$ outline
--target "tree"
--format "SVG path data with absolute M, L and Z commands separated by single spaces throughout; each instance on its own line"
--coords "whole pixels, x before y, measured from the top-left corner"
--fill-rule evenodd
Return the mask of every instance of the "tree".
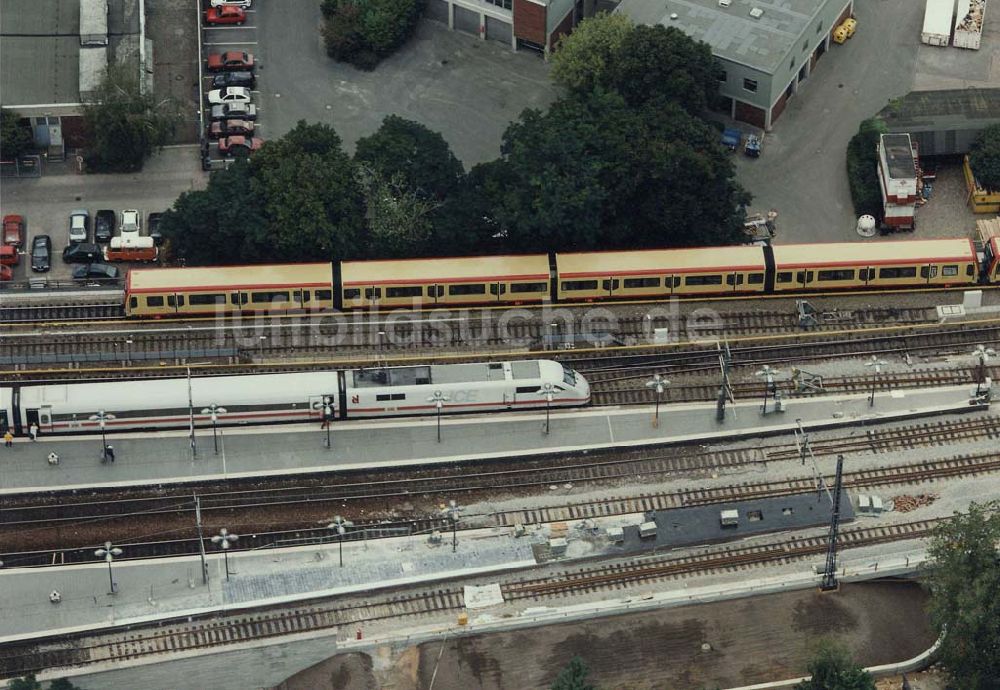
M 324 18 L 323 34 L 328 55 L 339 61 L 349 62 L 362 69 L 373 69 L 380 60 L 390 55 L 408 40 L 414 31 L 423 9 L 423 0 L 323 0 L 321 7 Z
M 49 686 L 49 690 L 81 690 L 67 679 L 56 679 L 51 682 Z
M 388 178 L 378 171 L 366 165 L 360 165 L 358 171 L 359 182 L 364 194 L 366 206 L 366 220 L 370 235 L 370 250 L 372 255 L 379 258 L 404 258 L 422 255 L 430 251 L 431 225 L 430 213 L 436 205 L 432 202 L 421 198 L 408 188 L 401 173 L 397 173 Z
M 33 149 L 33 138 L 31 130 L 17 113 L 13 111 L 0 109 L 0 160 L 13 160 Z
M 378 131 L 371 135 L 360 139 L 356 144 L 355 161 L 366 164 L 387 179 L 399 175 L 405 187 L 423 199 L 443 199 L 456 189 L 464 173 L 461 162 L 456 158 L 441 134 L 433 131 L 421 124 L 390 114 L 383 121 Z
M 972 145 L 969 158 L 970 166 L 979 182 L 984 188 L 991 190 L 1000 190 L 1000 123 L 988 127 L 983 130 Z
M 878 176 L 878 156 L 877 149 L 881 134 L 887 131 L 885 123 L 878 119 L 873 118 L 864 121 L 860 124 L 858 132 L 850 141 L 847 148 L 847 169 L 851 194 L 856 215 L 870 215 L 879 220 L 884 216 Z
M 793 690 L 875 690 L 876 687 L 872 676 L 853 660 L 848 651 L 842 647 L 831 643 L 821 643 L 817 652 L 808 667 L 811 678 L 795 685 Z
M 570 34 L 561 36 L 551 60 L 552 66 L 551 76 L 556 83 L 578 92 L 589 92 L 598 87 L 607 88 L 610 79 L 608 72 L 610 65 L 617 59 L 624 41 L 635 27 L 625 14 L 602 12 L 581 21 Z
M 84 124 L 88 145 L 83 154 L 89 172 L 128 172 L 140 170 L 146 158 L 156 149 L 160 148 L 170 141 L 182 116 L 179 102 L 171 98 L 157 100 L 150 92 L 142 93 L 138 68 L 133 65 L 114 63 L 109 65 L 101 82 L 95 91 L 87 100 L 83 109 Z
M 587 678 L 589 674 L 589 670 L 581 658 L 575 655 L 562 671 L 551 686 L 551 690 L 595 690 L 595 686 L 587 682 Z
M 1000 502 L 983 504 L 972 503 L 965 514 L 956 513 L 952 518 L 937 527 L 928 550 L 930 563 L 924 581 L 930 591 L 929 611 L 932 624 L 942 638 L 938 659 L 946 667 L 957 690 L 975 690 L 1000 687 L 1000 559 L 997 546 L 1000 542 Z
M 36 679 L 34 674 L 29 674 L 22 678 L 14 679 L 11 681 L 9 686 L 10 690 L 41 690 L 41 684 Z

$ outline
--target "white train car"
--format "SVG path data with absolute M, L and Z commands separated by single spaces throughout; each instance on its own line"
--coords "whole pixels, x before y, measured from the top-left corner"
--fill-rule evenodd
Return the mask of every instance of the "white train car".
M 216 416 L 219 426 L 321 421 L 326 413 L 332 419 L 423 415 L 437 413 L 436 403 L 427 400 L 440 391 L 443 413 L 456 413 L 586 405 L 590 399 L 589 385 L 582 376 L 550 360 L 434 365 L 276 374 L 32 385 L 12 383 L 0 386 L 0 430 L 11 428 L 16 435 L 25 435 L 34 423 L 43 434 L 96 432 L 100 429 L 99 411 L 105 413 L 105 431 L 187 428 L 193 416 L 195 427 L 206 427 L 212 424 L 210 408 L 213 404 L 226 410 Z

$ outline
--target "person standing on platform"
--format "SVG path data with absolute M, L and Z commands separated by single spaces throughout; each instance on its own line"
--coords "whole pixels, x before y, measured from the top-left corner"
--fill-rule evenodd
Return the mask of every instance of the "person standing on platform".
M 13 436 L 9 429 L 4 433 L 4 445 L 8 448 L 12 447 L 13 443 Z
M 32 441 L 37 441 L 38 429 L 37 424 L 32 423 L 29 428 L 29 434 Z
M 115 461 L 115 455 L 113 446 L 107 445 L 105 449 L 105 455 L 108 461 L 113 464 Z

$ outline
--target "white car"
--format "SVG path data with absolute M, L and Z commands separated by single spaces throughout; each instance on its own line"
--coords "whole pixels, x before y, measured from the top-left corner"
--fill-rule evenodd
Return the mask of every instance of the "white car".
M 206 94 L 209 104 L 240 103 L 249 103 L 251 100 L 251 94 L 250 89 L 243 87 L 225 87 L 227 88 L 211 90 Z
M 139 210 L 123 210 L 121 214 L 120 230 L 122 238 L 138 238 L 140 231 L 141 214 Z
M 252 4 L 252 0 L 211 0 L 210 5 L 212 7 L 222 7 L 226 6 L 237 7 L 247 10 L 251 8 Z
M 69 240 L 70 244 L 87 242 L 89 231 L 89 215 L 88 211 L 82 209 L 72 210 L 70 215 L 69 234 Z

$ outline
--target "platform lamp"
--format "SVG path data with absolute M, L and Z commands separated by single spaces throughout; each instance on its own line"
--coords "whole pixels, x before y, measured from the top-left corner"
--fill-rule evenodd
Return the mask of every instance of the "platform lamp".
M 442 506 L 441 511 L 442 515 L 448 518 L 452 525 L 453 541 L 453 554 L 457 549 L 457 523 L 459 519 L 459 515 L 461 511 L 461 507 L 457 504 L 455 500 L 450 500 L 447 506 Z
M 339 546 L 339 566 L 343 568 L 343 540 L 348 528 L 354 526 L 353 522 L 338 515 L 333 518 L 333 522 L 327 525 L 327 528 L 337 533 Z
M 671 382 L 657 373 L 650 380 L 645 383 L 646 387 L 655 391 L 656 396 L 655 403 L 655 409 L 653 423 L 653 428 L 658 428 L 658 420 L 659 408 L 662 394 L 666 391 L 666 387 Z
M 887 364 L 887 362 L 879 359 L 876 355 L 872 355 L 870 361 L 865 363 L 865 367 L 872 367 L 873 371 L 871 392 L 869 398 L 869 406 L 873 407 L 874 403 L 878 377 L 881 371 L 881 367 Z
M 94 554 L 97 558 L 102 559 L 107 563 L 109 572 L 110 595 L 116 594 L 115 585 L 113 578 L 112 567 L 113 558 L 123 555 L 122 549 L 113 546 L 112 542 L 107 541 L 102 548 L 95 550 Z
M 103 410 L 99 410 L 96 414 L 90 416 L 89 421 L 98 421 L 101 434 L 102 445 L 101 452 L 101 457 L 106 459 L 107 455 L 106 430 L 106 423 L 116 418 L 114 414 L 108 413 Z
M 218 455 L 219 450 L 217 436 L 217 423 L 219 415 L 228 413 L 226 409 L 212 402 L 208 407 L 201 409 L 201 414 L 204 415 L 209 414 L 211 416 L 213 435 L 213 441 L 215 454 Z
M 211 539 L 212 543 L 217 545 L 223 550 L 226 576 L 228 582 L 231 573 L 228 566 L 228 550 L 233 542 L 234 544 L 240 537 L 235 534 L 230 534 L 226 528 L 221 528 L 219 534 L 212 536 Z
M 986 366 L 989 359 L 997 354 L 995 350 L 979 344 L 973 352 L 972 355 L 978 359 L 979 367 L 977 374 L 977 380 L 976 397 L 980 396 L 982 392 L 982 386 L 986 379 Z
M 765 364 L 761 369 L 755 372 L 755 376 L 764 378 L 765 382 L 764 394 L 762 410 L 762 414 L 767 415 L 767 403 L 769 395 L 775 388 L 774 376 L 779 373 L 778 371 Z
M 330 395 L 324 395 L 321 400 L 316 401 L 312 404 L 312 408 L 320 412 L 322 420 L 322 426 L 326 431 L 325 446 L 327 449 L 331 448 L 331 439 L 330 424 L 333 418 L 333 408 L 334 398 Z
M 548 435 L 550 431 L 550 407 L 555 395 L 555 388 L 551 382 L 545 382 L 537 392 L 537 394 L 544 396 L 546 401 L 546 414 L 545 429 L 544 433 Z
M 451 399 L 439 390 L 435 390 L 431 396 L 427 398 L 427 402 L 435 404 L 437 416 L 437 442 L 441 443 L 441 416 L 443 405 Z

